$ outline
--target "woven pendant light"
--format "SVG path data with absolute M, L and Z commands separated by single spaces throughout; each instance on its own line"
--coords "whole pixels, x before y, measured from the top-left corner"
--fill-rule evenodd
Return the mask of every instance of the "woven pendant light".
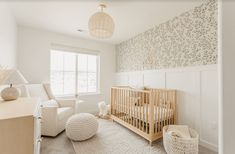
M 89 27 L 89 32 L 91 36 L 98 38 L 109 38 L 113 35 L 115 24 L 114 26 L 114 22 L 111 16 L 106 13 L 103 12 L 103 9 L 107 7 L 103 4 L 100 4 L 101 11 L 94 14 L 90 17 L 88 25 Z

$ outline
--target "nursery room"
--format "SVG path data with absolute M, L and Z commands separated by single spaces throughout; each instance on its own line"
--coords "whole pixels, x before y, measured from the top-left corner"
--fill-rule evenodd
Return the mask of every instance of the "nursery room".
M 234 84 L 226 83 L 234 78 L 233 70 L 227 69 L 234 65 L 234 52 L 230 53 L 232 49 L 234 37 L 232 33 L 235 25 L 228 17 L 232 12 L 234 5 L 233 1 L 201 0 L 172 0 L 164 1 L 140 0 L 126 1 L 110 0 L 95 1 L 76 0 L 44 1 L 31 0 L 17 1 L 0 1 L 0 129 L 0 154 L 218 154 L 230 154 L 234 152 L 234 144 L 230 133 L 233 129 L 233 107 L 231 103 Z

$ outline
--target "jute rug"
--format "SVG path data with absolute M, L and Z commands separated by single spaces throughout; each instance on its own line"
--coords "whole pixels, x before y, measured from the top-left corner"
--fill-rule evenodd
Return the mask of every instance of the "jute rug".
M 155 141 L 151 147 L 148 142 L 148 141 L 133 132 L 126 128 L 118 124 L 117 123 L 102 119 L 98 119 L 99 123 L 99 128 L 97 134 L 93 137 L 92 138 L 85 141 L 79 142 L 72 141 L 76 154 L 166 154 L 166 153 L 163 147 L 162 141 Z

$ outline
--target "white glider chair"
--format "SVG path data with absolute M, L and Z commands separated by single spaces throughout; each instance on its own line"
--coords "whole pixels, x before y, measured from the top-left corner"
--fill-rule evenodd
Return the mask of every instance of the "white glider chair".
M 75 99 L 71 100 L 67 99 L 56 99 L 52 93 L 51 89 L 50 88 L 50 84 L 33 84 L 29 85 L 25 85 L 28 92 L 30 97 L 38 97 L 41 99 L 43 107 L 42 108 L 42 119 L 41 134 L 45 136 L 56 136 L 65 129 L 65 126 L 68 119 L 71 116 L 75 113 L 76 105 L 76 101 Z

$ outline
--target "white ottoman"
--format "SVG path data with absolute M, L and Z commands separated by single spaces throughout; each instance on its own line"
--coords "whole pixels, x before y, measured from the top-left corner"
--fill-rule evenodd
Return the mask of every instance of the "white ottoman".
M 88 139 L 95 135 L 98 129 L 98 122 L 96 118 L 96 117 L 91 114 L 87 113 L 81 113 L 79 114 L 78 114 L 71 116 L 68 120 L 66 124 L 66 133 L 67 137 L 75 141 L 80 141 Z

